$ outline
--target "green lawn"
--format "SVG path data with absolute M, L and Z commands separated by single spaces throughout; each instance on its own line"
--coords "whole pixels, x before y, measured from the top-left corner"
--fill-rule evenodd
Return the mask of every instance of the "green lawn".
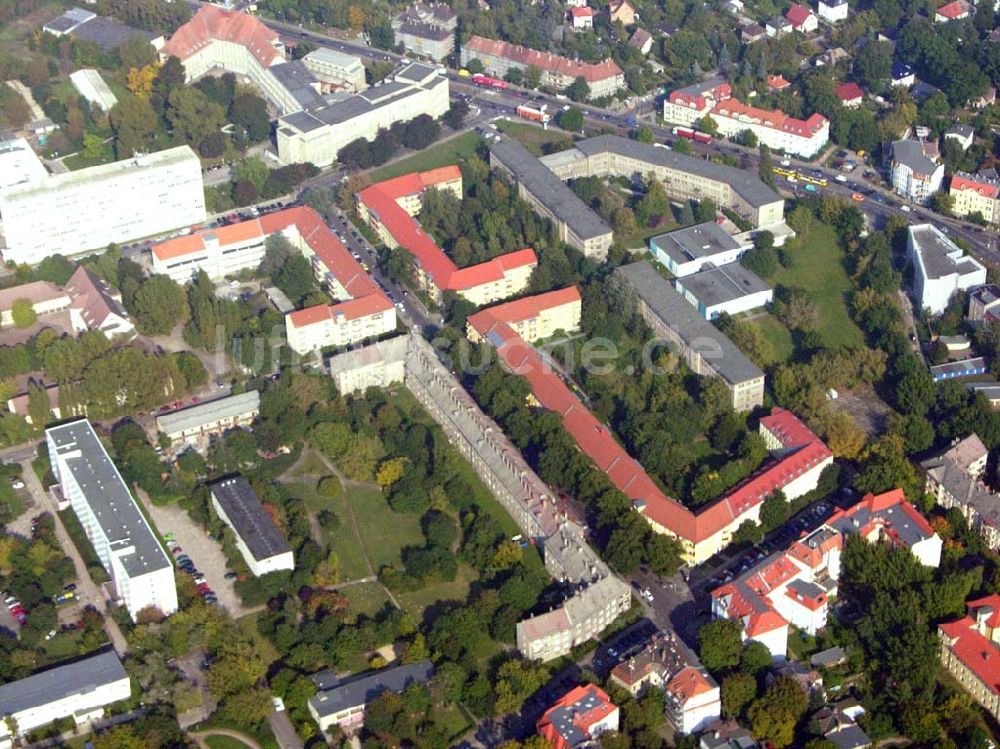
M 396 598 L 405 609 L 418 616 L 422 613 L 424 609 L 438 601 L 453 600 L 462 602 L 466 600 L 470 586 L 479 577 L 474 569 L 465 564 L 460 564 L 456 578 L 450 582 L 444 582 L 416 591 L 396 594 Z
M 510 135 L 521 143 L 536 156 L 544 155 L 543 147 L 549 144 L 567 142 L 572 143 L 572 137 L 566 132 L 556 129 L 545 129 L 541 127 L 523 122 L 504 120 L 497 123 L 498 129 Z
M 254 644 L 256 649 L 264 658 L 268 663 L 272 663 L 280 658 L 280 654 L 270 641 L 260 634 L 257 625 L 257 621 L 261 612 L 255 612 L 237 619 L 237 623 L 241 630 Z
M 329 470 L 318 455 L 312 450 L 308 450 L 307 454 L 302 460 L 298 467 L 284 475 L 289 479 L 297 479 L 316 478 L 325 476 L 329 474 Z
M 389 600 L 383 587 L 378 583 L 360 583 L 342 588 L 339 592 L 349 601 L 351 613 L 355 615 L 363 614 L 373 616 L 385 607 Z
M 422 151 L 402 160 L 374 170 L 368 173 L 374 183 L 409 173 L 429 170 L 459 163 L 475 153 L 482 141 L 478 134 L 470 131 Z
M 384 494 L 373 489 L 345 488 L 344 496 L 351 504 L 365 550 L 376 572 L 384 565 L 397 565 L 401 563 L 401 549 L 408 546 L 423 546 L 425 542 L 418 515 L 405 513 L 396 513 L 390 508 Z
M 248 745 L 245 743 L 229 736 L 215 735 L 205 737 L 204 741 L 212 749 L 247 749 Z
M 323 497 L 318 494 L 314 480 L 302 483 L 289 483 L 288 486 L 292 492 L 305 501 L 311 512 L 318 512 L 325 509 L 333 512 L 340 520 L 339 526 L 328 538 L 333 550 L 337 553 L 341 567 L 341 579 L 345 581 L 363 578 L 369 574 L 361 547 L 357 543 L 350 525 L 350 518 L 344 493 L 334 498 Z
M 769 312 L 753 319 L 754 323 L 758 325 L 764 337 L 771 345 L 776 361 L 786 361 L 791 358 L 794 351 L 794 345 L 791 334 L 787 327 Z
M 804 289 L 819 309 L 819 333 L 825 345 L 831 348 L 864 345 L 864 335 L 848 314 L 847 298 L 854 288 L 843 266 L 844 253 L 839 244 L 833 228 L 816 221 L 800 246 L 790 250 L 791 268 L 781 268 L 769 281 L 775 284 Z M 778 349 L 787 350 L 787 344 L 782 344 L 780 334 L 772 328 L 769 337 Z M 778 321 L 774 320 L 771 326 L 781 326 Z

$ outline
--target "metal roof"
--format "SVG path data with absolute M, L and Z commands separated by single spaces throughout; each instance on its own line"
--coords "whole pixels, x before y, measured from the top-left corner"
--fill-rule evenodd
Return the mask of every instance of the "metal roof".
M 650 246 L 667 255 L 678 264 L 683 264 L 699 258 L 710 258 L 718 254 L 737 250 L 744 246 L 713 221 L 711 221 L 655 236 L 650 241 Z
M 274 75 L 277 80 L 299 104 L 304 109 L 323 106 L 325 101 L 312 85 L 316 82 L 316 78 L 301 59 L 271 66 L 268 70 Z
M 0 716 L 9 715 L 33 708 L 41 708 L 72 696 L 89 694 L 102 687 L 129 677 L 114 650 L 110 650 L 70 663 L 64 664 L 0 686 Z
M 386 691 L 401 692 L 414 683 L 426 683 L 433 677 L 434 667 L 428 659 L 420 662 L 387 669 L 363 676 L 341 683 L 333 672 L 325 671 L 311 677 L 321 691 L 308 700 L 310 705 L 320 717 L 331 715 L 353 707 L 364 706 Z
M 252 412 L 257 413 L 260 407 L 260 395 L 255 389 L 246 392 L 209 401 L 187 408 L 165 414 L 156 418 L 157 429 L 168 436 L 192 429 L 197 429 L 206 424 L 242 416 Z
M 696 273 L 678 279 L 674 282 L 679 290 L 683 290 L 695 297 L 700 304 L 707 308 L 739 299 L 745 296 L 770 290 L 770 287 L 755 274 L 745 268 L 737 261 L 721 266 L 710 266 Z
M 292 548 L 264 507 L 245 477 L 237 476 L 220 480 L 210 485 L 212 495 L 222 508 L 232 527 L 256 560 L 261 561 L 290 552 Z

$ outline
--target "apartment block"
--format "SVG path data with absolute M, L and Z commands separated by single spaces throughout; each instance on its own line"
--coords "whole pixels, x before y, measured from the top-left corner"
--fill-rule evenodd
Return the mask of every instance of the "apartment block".
M 260 396 L 258 391 L 251 390 L 245 392 L 204 402 L 182 409 L 156 416 L 156 431 L 168 439 L 172 447 L 184 444 L 204 446 L 205 442 L 209 437 L 222 434 L 226 430 L 250 426 L 260 412 Z
M 290 571 L 294 569 L 294 558 L 292 548 L 272 517 L 267 511 L 245 477 L 236 475 L 210 484 L 212 506 L 218 517 L 234 532 L 236 545 L 252 574 L 256 577 L 279 571 Z
M 0 209 L 7 246 L 2 252 L 4 262 L 35 264 L 54 253 L 71 256 L 164 233 L 204 221 L 206 217 L 200 160 L 188 145 L 154 153 L 137 155 L 133 158 L 56 175 L 11 186 L 0 192 Z
M 914 270 L 913 297 L 918 310 L 926 309 L 935 315 L 943 313 L 955 292 L 980 286 L 986 283 L 986 269 L 978 260 L 967 254 L 933 224 L 918 224 L 908 227 L 907 251 Z
M 428 292 L 435 301 L 440 302 L 445 291 L 453 291 L 476 305 L 490 304 L 517 294 L 524 290 L 537 263 L 537 257 L 531 248 L 523 248 L 466 268 L 459 268 L 423 229 L 415 218 L 421 209 L 423 192 L 430 188 L 450 192 L 458 198 L 463 198 L 461 172 L 456 165 L 424 172 L 405 175 L 372 185 L 357 195 L 358 213 L 390 248 L 402 247 L 413 256 L 416 262 L 417 286 Z
M 405 359 L 410 343 L 410 335 L 401 335 L 333 355 L 326 360 L 327 371 L 336 384 L 338 392 L 344 395 L 362 393 L 371 387 L 386 387 L 405 381 Z
M 987 545 L 994 549 L 1000 548 L 1000 496 L 987 486 L 983 480 L 988 456 L 988 451 L 977 434 L 973 434 L 963 439 L 957 440 L 946 450 L 920 463 L 926 472 L 926 491 L 934 497 L 937 504 L 949 509 L 954 508 L 959 509 L 971 527 L 979 531 Z
M 953 212 L 959 216 L 966 216 L 978 212 L 990 224 L 1000 223 L 1000 181 L 984 175 L 975 175 L 959 172 L 952 176 L 949 187 L 949 193 L 954 200 Z
M 791 117 L 780 110 L 766 110 L 750 106 L 733 99 L 728 99 L 715 105 L 710 114 L 717 125 L 719 134 L 726 137 L 734 136 L 748 129 L 755 134 L 759 143 L 766 144 L 769 148 L 805 158 L 811 157 L 819 153 L 829 140 L 829 119 L 815 112 L 804 120 Z
M 956 679 L 963 689 L 995 719 L 1000 719 L 1000 641 L 1000 595 L 995 594 L 967 602 L 967 615 L 959 620 L 938 625 L 938 634 L 941 647 L 940 654 L 943 667 Z
M 391 25 L 395 35 L 395 41 L 413 54 L 429 58 L 438 62 L 451 55 L 455 48 L 455 38 L 458 16 L 446 3 L 434 3 L 428 4 L 417 2 L 394 18 Z
M 672 91 L 663 103 L 663 117 L 666 122 L 684 126 L 692 126 L 700 119 L 709 114 L 716 104 L 732 98 L 732 90 L 730 85 L 720 78 L 713 78 L 709 80 L 698 83 Z
M 913 140 L 900 140 L 892 143 L 892 156 L 890 170 L 891 183 L 895 192 L 902 197 L 920 204 L 926 203 L 932 195 L 941 189 L 944 177 L 944 166 L 923 142 Z
M 620 722 L 620 711 L 604 691 L 594 684 L 586 684 L 572 689 L 547 710 L 537 722 L 538 734 L 548 740 L 553 749 L 574 749 L 591 746 L 604 731 L 618 731 Z
M 488 336 L 495 325 L 507 325 L 521 338 L 532 343 L 550 337 L 558 331 L 569 333 L 579 330 L 581 311 L 581 297 L 576 287 L 569 287 L 500 304 L 480 311 L 468 317 L 466 324 L 467 337 L 476 344 Z
M 46 429 L 46 439 L 53 473 L 59 483 L 59 490 L 76 515 L 102 564 L 109 575 L 116 594 L 134 621 L 142 609 L 153 608 L 165 615 L 173 614 L 178 608 L 173 564 L 160 545 L 153 531 L 90 423 L 84 419 Z

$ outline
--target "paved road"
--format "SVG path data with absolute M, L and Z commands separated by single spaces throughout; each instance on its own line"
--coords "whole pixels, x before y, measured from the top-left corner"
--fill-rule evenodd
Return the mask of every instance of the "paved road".
M 301 739 L 296 732 L 294 727 L 288 716 L 287 712 L 283 711 L 279 712 L 276 711 L 269 714 L 267 717 L 268 722 L 276 738 L 280 749 L 304 749 L 304 745 Z
M 250 736 L 234 730 L 217 728 L 207 730 L 189 733 L 188 735 L 203 749 L 209 749 L 209 746 L 205 740 L 208 736 L 226 736 L 243 743 L 252 749 L 261 749 L 259 743 Z
M 60 545 L 66 554 L 73 562 L 77 578 L 77 597 L 81 605 L 92 604 L 104 615 L 104 628 L 116 652 L 122 656 L 128 651 L 128 644 L 117 624 L 107 613 L 106 599 L 98 586 L 94 584 L 88 572 L 84 561 L 70 537 L 57 513 L 55 507 L 28 462 L 22 462 L 24 480 L 37 508 L 51 511 L 55 520 L 55 532 Z

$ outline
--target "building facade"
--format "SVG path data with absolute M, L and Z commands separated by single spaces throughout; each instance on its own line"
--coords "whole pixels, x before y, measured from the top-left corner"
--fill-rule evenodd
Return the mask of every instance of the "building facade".
M 989 451 L 975 433 L 954 444 L 938 455 L 921 462 L 926 472 L 926 492 L 933 496 L 937 504 L 949 509 L 958 508 L 971 527 L 979 532 L 988 546 L 994 549 L 1000 548 L 1000 496 L 990 489 L 983 480 Z
M 952 212 L 956 215 L 964 217 L 974 213 L 979 213 L 985 221 L 991 224 L 1000 223 L 1000 182 L 984 175 L 975 175 L 959 172 L 952 176 L 949 187 L 949 193 L 954 200 Z
M 818 16 L 829 23 L 837 23 L 847 19 L 849 7 L 848 0 L 819 0 L 818 7 Z
M 395 35 L 395 41 L 413 54 L 429 58 L 438 62 L 451 55 L 455 48 L 455 38 L 458 16 L 446 3 L 432 3 L 428 4 L 417 2 L 394 18 L 391 25 Z
M 913 297 L 918 309 L 926 309 L 936 315 L 944 312 L 952 296 L 956 291 L 965 290 L 986 284 L 987 270 L 979 261 L 965 253 L 933 224 L 919 224 L 908 227 L 907 252 L 914 269 Z
M 721 228 L 716 222 L 712 221 L 687 227 L 651 238 L 649 242 L 650 251 L 657 261 L 664 265 L 674 277 L 679 278 L 693 274 L 712 266 L 717 267 L 727 265 L 735 262 L 753 246 L 747 241 L 740 241 Z
M 890 174 L 893 190 L 899 195 L 920 204 L 926 203 L 932 195 L 941 189 L 944 176 L 944 165 L 927 154 L 924 144 L 919 141 L 909 140 L 893 141 Z
M 65 289 L 71 300 L 69 308 L 71 325 L 76 332 L 99 331 L 109 338 L 120 336 L 129 338 L 135 334 L 134 326 L 121 302 L 120 293 L 112 289 L 85 266 L 79 265 L 67 283 Z
M 260 398 L 258 390 L 250 390 L 245 392 L 201 403 L 187 408 L 169 412 L 156 417 L 156 431 L 168 439 L 172 447 L 184 444 L 203 446 L 209 436 L 219 435 L 228 430 L 252 425 L 260 410 Z
M 814 113 L 804 120 L 791 117 L 780 110 L 766 110 L 746 105 L 734 99 L 729 99 L 714 105 L 710 115 L 717 125 L 719 136 L 730 137 L 748 131 L 753 132 L 761 144 L 766 144 L 770 149 L 808 158 L 820 152 L 829 140 L 829 120 L 821 114 Z
M 967 615 L 959 620 L 938 625 L 938 635 L 940 643 L 940 657 L 944 669 L 954 677 L 965 691 L 995 719 L 1000 719 L 1000 618 L 1000 596 L 996 594 L 967 602 Z
M 544 713 L 537 723 L 538 733 L 548 740 L 553 749 L 575 749 L 579 747 L 590 746 L 604 731 L 618 731 L 620 719 L 619 709 L 602 689 L 593 684 L 587 684 L 575 688 L 566 694 Z
M 316 78 L 321 84 L 321 89 L 325 91 L 334 90 L 344 90 L 355 93 L 365 90 L 368 86 L 366 81 L 365 68 L 360 58 L 355 56 L 349 55 L 327 47 L 321 47 L 308 53 L 302 58 L 305 66 Z
M 34 265 L 52 254 L 71 256 L 167 232 L 204 221 L 206 217 L 200 160 L 189 146 L 182 146 L 155 153 L 139 155 L 125 160 L 56 175 L 7 188 L 0 193 L 0 209 L 7 246 L 3 253 L 3 260 Z
M 294 569 L 294 558 L 292 548 L 244 476 L 224 478 L 210 485 L 212 506 L 218 516 L 234 533 L 236 545 L 252 574 L 256 577 L 279 571 L 290 571 Z
M 412 684 L 427 684 L 433 676 L 435 670 L 429 660 L 416 663 L 383 669 L 366 676 L 344 679 L 340 679 L 331 671 L 324 671 L 311 677 L 318 689 L 317 693 L 308 700 L 307 707 L 323 733 L 335 725 L 345 730 L 356 728 L 364 721 L 365 707 L 377 697 L 387 691 L 401 693 Z
M 713 320 L 724 314 L 735 315 L 765 306 L 773 300 L 773 290 L 755 274 L 745 268 L 737 261 L 726 265 L 711 267 L 675 280 L 674 284 L 677 291 L 707 320 Z
M 363 392 L 371 387 L 384 388 L 405 381 L 405 357 L 410 345 L 409 335 L 401 335 L 333 355 L 326 362 L 327 370 L 336 385 L 338 392 L 344 395 Z
M 691 126 L 711 111 L 717 103 L 730 99 L 732 95 L 731 86 L 721 78 L 712 79 L 672 91 L 663 103 L 663 117 L 666 122 L 686 126 Z
M 173 566 L 90 423 L 84 419 L 46 429 L 46 439 L 53 473 L 59 483 L 59 491 L 69 503 L 109 576 L 117 594 L 134 620 L 142 609 L 153 608 L 165 615 L 173 614 L 178 608 Z
M 576 287 L 567 287 L 501 304 L 480 311 L 467 318 L 466 331 L 468 338 L 475 344 L 486 338 L 494 325 L 506 324 L 521 338 L 531 343 L 550 337 L 558 331 L 565 333 L 576 332 L 579 328 L 581 312 L 581 297 Z
M 4 289 L 0 289 L 0 326 L 5 328 L 14 324 L 12 311 L 15 301 L 24 301 L 30 304 L 33 311 L 39 318 L 68 309 L 70 305 L 71 300 L 67 293 L 51 282 L 45 281 L 35 281 Z

